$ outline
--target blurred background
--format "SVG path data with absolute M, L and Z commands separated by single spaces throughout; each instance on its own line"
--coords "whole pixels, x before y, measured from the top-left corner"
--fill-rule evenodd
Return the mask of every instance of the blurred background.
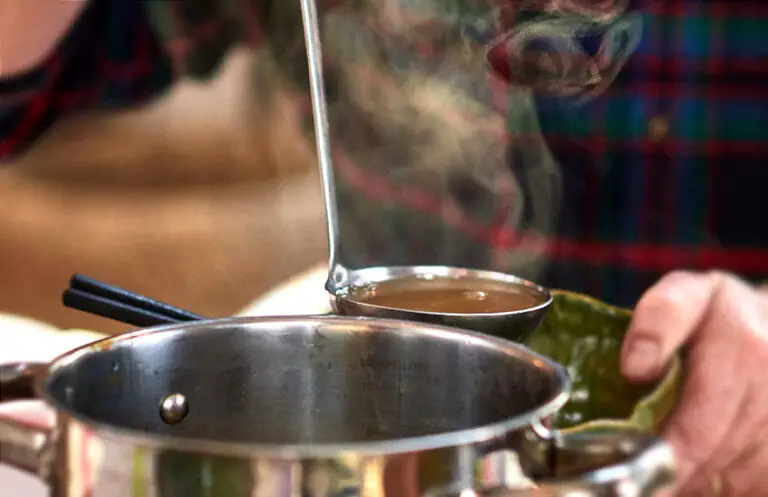
M 59 298 L 72 273 L 79 272 L 212 317 L 230 315 L 284 279 L 326 258 L 325 224 L 313 143 L 302 136 L 296 114 L 274 79 L 261 76 L 256 56 L 235 52 L 211 83 L 183 83 L 155 103 L 126 112 L 86 115 L 60 124 L 36 147 L 0 172 L 0 310 L 32 317 L 63 328 L 76 327 L 111 333 L 123 331 L 127 326 L 63 308 Z

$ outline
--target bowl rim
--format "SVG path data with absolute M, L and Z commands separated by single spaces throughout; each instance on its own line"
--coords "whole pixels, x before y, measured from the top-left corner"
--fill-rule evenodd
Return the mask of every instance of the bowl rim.
M 560 431 L 564 433 L 601 428 L 613 427 L 618 429 L 624 427 L 637 429 L 639 423 L 638 419 L 643 410 L 651 409 L 668 395 L 672 395 L 679 387 L 683 372 L 681 354 L 676 354 L 670 362 L 664 373 L 652 388 L 636 402 L 629 417 L 623 418 L 600 418 L 575 425 Z M 565 289 L 552 289 L 553 302 L 559 296 L 578 301 L 593 308 L 599 308 L 624 317 L 631 317 L 635 311 L 631 309 L 611 304 L 589 295 Z

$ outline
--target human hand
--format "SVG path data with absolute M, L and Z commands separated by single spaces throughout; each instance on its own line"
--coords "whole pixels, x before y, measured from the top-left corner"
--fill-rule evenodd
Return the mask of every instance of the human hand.
M 638 304 L 622 349 L 622 373 L 631 381 L 643 382 L 658 379 L 675 353 L 684 346 L 685 381 L 680 401 L 662 435 L 672 446 L 679 460 L 678 480 L 671 494 L 676 496 L 729 497 L 766 495 L 768 487 L 768 292 L 754 288 L 736 277 L 719 272 L 703 273 L 674 272 L 667 275 L 645 293 Z

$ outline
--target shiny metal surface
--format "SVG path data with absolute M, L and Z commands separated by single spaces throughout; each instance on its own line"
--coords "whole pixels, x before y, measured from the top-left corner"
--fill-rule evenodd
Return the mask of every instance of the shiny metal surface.
M 327 105 L 323 73 L 322 52 L 319 23 L 315 0 L 300 0 L 308 66 L 312 111 L 318 160 L 320 168 L 327 225 L 329 254 L 329 274 L 325 285 L 327 290 L 333 294 L 346 281 L 347 271 L 340 259 L 340 228 L 335 189 L 335 181 Z
M 298 456 L 314 455 L 324 446 L 327 453 L 354 450 L 394 451 L 430 449 L 458 438 L 475 443 L 530 424 L 531 417 L 542 418 L 554 413 L 567 399 L 568 379 L 557 364 L 516 344 L 465 331 L 405 322 L 326 317 L 321 318 L 246 318 L 190 323 L 116 337 L 76 351 L 55 363 L 44 385 L 47 401 L 91 424 L 134 430 L 136 436 L 172 437 L 171 443 L 208 440 L 232 445 L 234 452 L 254 453 L 291 451 Z M 191 408 L 183 422 L 170 427 L 158 416 L 157 406 L 170 392 L 184 395 Z
M 583 473 L 584 456 L 572 461 L 559 461 L 561 477 L 546 484 L 526 495 L 532 497 L 587 497 L 591 496 L 608 497 L 650 497 L 658 490 L 673 480 L 676 463 L 672 449 L 667 445 L 650 437 L 618 432 L 594 437 L 591 441 L 569 441 L 570 450 L 579 451 L 599 448 L 600 455 L 604 462 L 611 461 L 615 463 L 618 454 L 624 454 L 627 463 Z M 513 490 L 508 487 L 487 489 L 474 492 L 477 497 L 517 497 L 522 493 L 518 490 Z M 459 492 L 452 495 L 460 497 Z
M 459 330 L 406 322 L 331 317 L 313 318 L 245 318 L 168 326 L 104 340 L 62 356 L 47 367 L 47 376 L 0 374 L 0 379 L 31 382 L 37 377 L 37 394 L 57 410 L 57 427 L 50 433 L 33 432 L 16 425 L 0 423 L 1 460 L 40 475 L 49 482 L 53 497 L 150 497 L 238 496 L 395 497 L 449 495 L 457 489 L 504 487 L 513 490 L 530 487 L 534 480 L 560 479 L 556 454 L 567 455 L 575 446 L 545 428 L 548 418 L 567 400 L 568 378 L 557 364 L 510 342 Z M 176 424 L 167 424 L 158 413 L 158 405 L 171 394 L 182 394 L 189 408 L 186 416 Z M 636 455 L 635 447 L 591 439 L 591 443 L 609 454 L 594 461 L 601 467 Z M 569 476 L 583 490 L 604 470 Z M 635 483 L 636 463 L 608 469 Z M 655 476 L 671 469 L 664 458 L 654 457 L 650 468 Z M 648 437 L 624 433 L 625 441 L 644 440 Z M 6 367 L 6 371 L 29 371 L 33 368 Z M 616 484 L 613 480 L 599 485 L 602 490 Z M 504 471 L 491 471 L 503 461 Z M 187 405 L 175 398 L 172 405 Z M 645 448 L 641 456 L 654 455 Z
M 178 393 L 174 393 L 168 395 L 161 400 L 159 411 L 159 414 L 162 420 L 167 424 L 171 425 L 180 423 L 185 418 L 189 412 L 189 405 L 185 396 Z
M 443 266 L 400 266 L 398 267 L 375 267 L 349 271 L 347 275 L 347 283 L 331 293 L 331 300 L 335 311 L 341 315 L 375 317 L 406 320 L 450 326 L 486 333 L 518 342 L 526 335 L 537 328 L 552 303 L 552 296 L 547 289 L 534 283 L 515 276 L 504 273 Z M 529 293 L 542 303 L 529 309 L 489 314 L 460 314 L 425 312 L 379 306 L 355 300 L 356 290 L 382 282 L 415 277 L 421 278 L 442 277 L 454 279 L 466 278 L 484 280 L 491 286 L 511 288 Z
M 10 461 L 15 467 L 34 474 L 41 474 L 40 454 L 44 447 L 47 439 L 47 432 L 33 425 L 21 421 L 0 419 L 0 463 Z M 45 373 L 48 367 L 44 365 L 10 364 L 0 366 L 0 402 L 9 402 L 34 398 L 34 385 L 36 377 Z

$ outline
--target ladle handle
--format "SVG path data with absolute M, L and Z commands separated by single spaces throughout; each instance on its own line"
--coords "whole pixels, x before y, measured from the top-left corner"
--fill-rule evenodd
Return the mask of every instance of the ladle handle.
M 308 67 L 313 120 L 314 122 L 316 146 L 322 182 L 324 203 L 326 212 L 328 235 L 329 257 L 329 275 L 326 284 L 326 288 L 330 293 L 335 294 L 337 289 L 346 279 L 346 273 L 340 261 L 340 250 L 339 245 L 340 233 L 338 212 L 336 202 L 335 181 L 331 145 L 330 129 L 327 110 L 322 63 L 322 55 L 320 31 L 315 0 L 300 0 Z

